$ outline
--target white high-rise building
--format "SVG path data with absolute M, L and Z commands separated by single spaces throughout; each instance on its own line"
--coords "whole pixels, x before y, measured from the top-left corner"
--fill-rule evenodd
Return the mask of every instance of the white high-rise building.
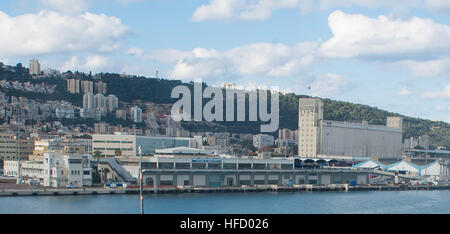
M 142 122 L 142 109 L 137 106 L 133 106 L 135 107 L 131 107 L 130 111 L 131 119 L 134 121 L 132 122 L 138 123 Z
M 94 110 L 94 96 L 92 92 L 88 92 L 83 95 L 83 108 L 89 110 Z
M 40 74 L 41 70 L 41 67 L 39 61 L 36 59 L 31 59 L 30 62 L 30 66 L 29 71 L 30 75 L 36 75 Z
M 94 109 L 100 112 L 102 116 L 105 116 L 107 112 L 107 109 L 106 98 L 103 94 L 99 93 L 94 96 Z
M 101 108 L 105 108 L 106 110 L 106 99 L 104 95 L 100 93 L 99 93 L 95 95 L 94 96 L 94 108 L 96 109 Z
M 114 94 L 113 96 L 112 94 L 107 96 L 106 101 L 107 109 L 108 113 L 114 112 L 118 107 L 118 99 Z

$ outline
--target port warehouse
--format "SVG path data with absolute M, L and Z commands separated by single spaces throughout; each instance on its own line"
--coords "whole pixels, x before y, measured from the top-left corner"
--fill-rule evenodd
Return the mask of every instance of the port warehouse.
M 182 186 L 205 187 L 232 186 L 282 185 L 308 184 L 319 185 L 353 183 L 352 184 L 369 184 L 369 172 L 365 170 L 335 168 L 327 167 L 331 160 L 322 160 L 291 158 L 269 159 L 222 158 L 218 157 L 212 158 L 190 157 L 177 156 L 179 157 L 150 157 L 143 159 L 142 165 L 143 171 L 143 181 L 145 186 Z M 128 158 L 120 161 L 122 165 L 132 176 L 136 178 L 138 173 L 137 159 Z
M 404 160 L 396 162 L 392 164 L 384 164 L 374 160 L 368 160 L 357 164 L 352 167 L 355 168 L 377 169 L 389 172 L 396 172 L 401 174 L 405 174 L 419 176 L 437 176 L 448 177 L 450 174 L 450 168 L 448 162 L 440 161 L 436 161 L 422 165 L 418 165 L 414 163 Z

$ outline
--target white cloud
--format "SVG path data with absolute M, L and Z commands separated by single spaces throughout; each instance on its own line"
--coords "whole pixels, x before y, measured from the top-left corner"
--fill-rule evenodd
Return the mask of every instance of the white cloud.
M 407 87 L 403 87 L 397 94 L 397 95 L 402 96 L 408 96 L 412 93 Z
M 450 84 L 447 84 L 442 91 L 440 91 L 426 92 L 422 94 L 422 97 L 428 99 L 450 99 Z
M 356 87 L 355 84 L 345 79 L 339 75 L 331 73 L 326 73 L 328 74 L 324 74 L 316 76 L 314 80 L 310 85 L 311 89 L 311 95 L 316 96 L 326 97 L 330 97 L 341 94 Z
M 412 8 L 421 8 L 419 9 L 427 8 L 433 10 L 433 11 L 447 14 L 450 13 L 450 1 L 446 0 L 298 0 L 300 1 L 299 5 L 302 13 L 307 13 L 311 12 L 315 10 L 328 10 L 334 8 L 348 8 L 357 6 L 358 7 L 364 7 L 370 9 L 376 9 L 384 7 L 389 8 L 395 10 L 406 10 Z
M 61 12 L 68 13 L 75 13 L 84 11 L 88 9 L 95 0 L 37 0 L 47 9 L 56 10 Z
M 70 60 L 66 61 L 59 69 L 62 71 L 66 71 L 69 70 L 74 71 L 87 72 L 92 71 L 93 73 L 97 72 L 101 72 L 104 70 L 113 69 L 113 65 L 110 59 L 106 57 L 98 55 L 89 55 L 91 56 L 87 56 L 84 60 L 80 60 L 77 56 L 72 56 Z
M 293 46 L 289 46 L 284 44 L 262 43 L 258 43 L 237 47 L 224 51 L 220 51 L 213 49 L 197 48 L 189 52 L 170 49 L 155 51 L 148 54 L 142 54 L 139 49 L 133 49 L 128 53 L 137 55 L 142 58 L 151 59 L 171 64 L 175 67 L 168 73 L 169 77 L 180 79 L 188 79 L 197 78 L 210 79 L 219 77 L 231 79 L 246 76 L 258 75 L 270 77 L 283 77 L 296 75 L 311 65 L 317 60 L 316 53 L 318 46 L 318 42 L 305 42 Z
M 27 14 L 11 17 L 0 10 L 0 35 L 9 35 L 0 37 L 0 53 L 4 56 L 29 56 L 69 52 L 87 51 L 92 52 L 109 52 L 119 49 L 121 39 L 127 34 L 128 28 L 123 24 L 119 18 L 109 16 L 102 14 L 96 14 L 88 13 L 73 15 L 65 15 L 57 12 L 49 11 L 41 11 L 36 14 Z
M 426 0 L 426 5 L 430 8 L 438 12 L 446 13 L 450 13 L 450 1 L 446 0 Z
M 263 20 L 269 18 L 274 10 L 285 8 L 297 8 L 299 0 L 212 0 L 206 5 L 202 5 L 196 9 L 191 19 L 193 21 L 216 20 L 238 19 L 247 20 Z
M 436 106 L 436 110 L 438 111 L 445 112 L 450 112 L 450 106 L 448 106 L 438 105 L 440 106 Z
M 40 5 L 43 8 L 47 10 L 52 10 L 64 13 L 68 13 L 69 14 L 74 13 L 78 13 L 83 12 L 89 9 L 94 3 L 98 1 L 99 0 L 30 0 L 33 1 L 37 1 Z M 115 0 L 115 2 L 123 5 L 147 1 L 149 0 Z
M 353 57 L 366 58 L 379 58 L 391 60 L 402 60 L 406 58 L 419 57 L 433 57 L 441 55 L 448 55 L 450 51 L 450 26 L 438 24 L 429 19 L 424 19 L 417 17 L 412 17 L 408 19 L 402 19 L 390 18 L 386 16 L 380 16 L 377 18 L 372 18 L 359 14 L 346 14 L 341 11 L 334 11 L 329 17 L 328 21 L 333 34 L 332 38 L 322 44 L 320 49 L 323 54 L 330 57 L 353 58 Z
M 335 7 L 345 7 L 360 6 L 372 9 L 375 9 L 381 7 L 387 7 L 397 9 L 401 9 L 411 7 L 418 6 L 424 2 L 421 0 L 394 0 L 396 1 L 388 0 L 320 0 L 318 4 L 321 9 L 329 9 Z
M 147 0 L 117 0 L 115 1 L 121 4 L 128 4 L 142 2 Z
M 449 58 L 445 58 L 427 61 L 420 61 L 408 60 L 400 62 L 400 63 L 408 66 L 411 70 L 413 75 L 417 77 L 428 77 L 437 76 L 442 74 L 447 73 L 450 71 L 450 56 Z

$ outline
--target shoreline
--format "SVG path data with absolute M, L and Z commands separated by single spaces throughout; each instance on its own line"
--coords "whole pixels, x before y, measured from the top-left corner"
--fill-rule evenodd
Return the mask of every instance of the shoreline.
M 144 194 L 166 194 L 189 193 L 250 193 L 273 192 L 336 192 L 379 191 L 400 191 L 423 190 L 450 190 L 450 185 L 443 185 L 439 186 L 429 185 L 404 185 L 356 186 L 350 186 L 343 184 L 345 185 L 329 185 L 325 186 L 311 185 L 283 186 L 269 186 L 247 187 L 211 187 L 183 188 L 175 187 L 153 188 L 143 188 Z M 29 196 L 62 196 L 95 195 L 114 195 L 119 194 L 123 195 L 132 194 L 139 194 L 139 188 L 82 188 L 76 189 L 54 188 L 46 188 L 44 189 L 4 189 L 0 190 L 0 197 Z

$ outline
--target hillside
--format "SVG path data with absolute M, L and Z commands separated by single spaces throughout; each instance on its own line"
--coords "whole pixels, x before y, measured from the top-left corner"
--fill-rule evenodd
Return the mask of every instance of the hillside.
M 150 102 L 156 105 L 163 104 L 173 104 L 176 100 L 170 97 L 173 87 L 182 84 L 187 86 L 193 91 L 193 83 L 182 83 L 181 81 L 150 78 L 134 76 L 132 77 L 123 77 L 118 74 L 102 73 L 95 76 L 76 72 L 75 73 L 69 72 L 63 73 L 63 77 L 53 77 L 33 80 L 28 74 L 28 70 L 20 65 L 14 66 L 0 66 L 0 80 L 16 81 L 17 80 L 23 82 L 54 84 L 57 86 L 54 94 L 40 95 L 19 91 L 1 90 L 8 95 L 17 96 L 24 96 L 28 98 L 40 100 L 66 100 L 80 107 L 82 99 L 82 94 L 70 94 L 65 92 L 66 88 L 65 78 L 74 77 L 85 80 L 93 80 L 106 82 L 108 86 L 108 94 L 112 94 L 117 95 L 121 103 L 144 102 Z M 324 118 L 328 120 L 345 121 L 366 120 L 371 124 L 385 125 L 387 116 L 401 116 L 401 115 L 365 105 L 355 104 L 327 99 L 324 99 Z M 431 147 L 444 146 L 450 149 L 450 124 L 445 122 L 426 120 L 404 116 L 404 138 L 428 134 L 431 138 Z M 239 133 L 255 133 L 259 132 L 260 123 L 256 122 L 224 122 L 208 123 L 184 122 L 182 126 L 191 131 L 211 131 L 216 132 L 225 131 Z M 307 97 L 293 94 L 280 95 L 280 128 L 297 129 L 298 121 L 298 101 L 299 97 Z M 209 101 L 205 99 L 203 103 Z

